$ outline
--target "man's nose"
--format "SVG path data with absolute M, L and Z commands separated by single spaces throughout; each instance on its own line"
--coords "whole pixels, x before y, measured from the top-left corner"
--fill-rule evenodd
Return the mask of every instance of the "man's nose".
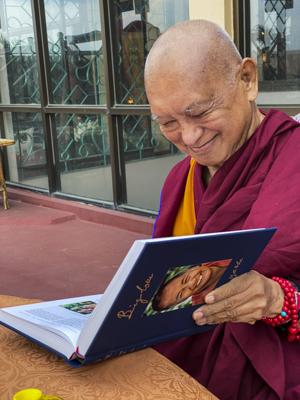
M 185 145 L 190 147 L 196 145 L 199 140 L 203 134 L 203 129 L 201 126 L 190 123 L 185 123 L 182 127 L 182 132 L 181 130 L 182 136 L 182 140 Z
M 186 287 L 191 290 L 194 290 L 197 285 L 197 279 L 198 278 L 194 277 L 192 278 L 186 283 Z

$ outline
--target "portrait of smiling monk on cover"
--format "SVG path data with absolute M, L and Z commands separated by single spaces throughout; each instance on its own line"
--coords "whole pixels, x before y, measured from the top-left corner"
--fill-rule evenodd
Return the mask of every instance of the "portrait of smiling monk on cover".
M 177 274 L 173 277 L 165 280 L 152 300 L 152 306 L 153 310 L 158 311 L 173 310 L 175 306 L 186 301 L 187 299 L 191 299 L 191 305 L 203 304 L 204 302 L 205 295 L 214 289 L 223 274 L 230 263 L 232 259 L 227 259 L 210 262 L 208 262 L 184 268 Z M 167 276 L 169 276 L 172 270 L 168 270 Z

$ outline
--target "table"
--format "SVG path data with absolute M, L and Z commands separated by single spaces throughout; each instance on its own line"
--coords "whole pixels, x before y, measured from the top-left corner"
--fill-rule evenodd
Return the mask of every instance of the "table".
M 0 138 L 0 192 L 2 192 L 3 198 L 3 205 L 5 210 L 7 210 L 9 208 L 7 192 L 4 174 L 3 167 L 2 148 L 15 144 L 15 141 L 10 139 L 4 139 Z
M 72 368 L 61 359 L 12 331 L 0 326 L 0 399 L 11 399 L 14 393 L 25 388 L 34 387 L 41 389 L 45 394 L 59 396 L 64 400 L 167 400 L 213 400 L 217 398 L 178 367 L 154 350 L 150 348 L 99 363 L 78 368 Z M 8 296 L 0 296 L 0 307 L 29 303 L 33 303 L 37 301 Z

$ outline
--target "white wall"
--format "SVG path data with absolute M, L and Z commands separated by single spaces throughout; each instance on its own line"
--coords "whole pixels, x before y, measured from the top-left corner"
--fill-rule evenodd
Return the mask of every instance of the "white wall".
M 206 19 L 215 22 L 226 30 L 232 37 L 233 33 L 233 11 L 232 0 L 212 0 L 208 1 L 204 0 L 189 0 L 189 7 L 190 19 Z

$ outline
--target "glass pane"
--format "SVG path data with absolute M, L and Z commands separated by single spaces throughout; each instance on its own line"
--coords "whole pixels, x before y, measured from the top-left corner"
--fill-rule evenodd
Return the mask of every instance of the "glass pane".
M 105 117 L 98 115 L 56 114 L 56 135 L 58 143 L 60 174 L 61 180 L 62 192 L 85 197 L 110 201 L 113 199 L 112 190 L 112 184 L 110 162 L 110 154 L 108 142 L 107 122 Z
M 300 45 L 299 39 L 300 31 L 300 2 L 293 0 L 256 0 L 251 3 L 251 56 L 257 60 L 259 75 L 259 91 L 260 89 L 259 103 L 264 104 L 300 104 Z
M 117 77 L 116 82 L 116 95 L 118 103 L 127 104 L 141 104 L 147 102 L 144 87 L 143 77 L 145 60 L 150 49 L 156 39 L 163 32 L 170 26 L 179 21 L 189 19 L 189 0 L 183 0 L 113 0 L 113 14 L 115 19 L 114 24 L 116 31 L 113 43 L 115 47 L 114 51 L 116 60 L 115 65 Z
M 91 0 L 87 1 L 81 0 L 45 0 L 45 9 L 47 24 L 48 46 L 51 67 L 52 97 L 51 102 L 65 104 L 104 104 L 105 100 L 103 70 L 103 60 L 100 19 L 99 0 Z
M 40 188 L 48 189 L 47 169 L 45 148 L 44 133 L 41 114 L 37 113 L 4 113 L 5 137 L 16 141 L 16 145 L 7 147 L 8 153 L 9 179 L 12 182 L 17 182 Z
M 25 0 L 19 1 L 13 0 L 0 0 L 0 103 L 11 104 L 20 103 L 24 104 L 31 103 L 39 103 L 38 73 L 34 35 L 32 17 L 31 0 Z
M 127 201 L 129 205 L 156 211 L 159 207 L 160 193 L 162 185 L 167 174 L 174 164 L 182 159 L 184 156 L 161 135 L 157 123 L 153 122 L 150 117 L 133 115 L 122 117 L 123 137 L 123 149 L 126 167 Z

